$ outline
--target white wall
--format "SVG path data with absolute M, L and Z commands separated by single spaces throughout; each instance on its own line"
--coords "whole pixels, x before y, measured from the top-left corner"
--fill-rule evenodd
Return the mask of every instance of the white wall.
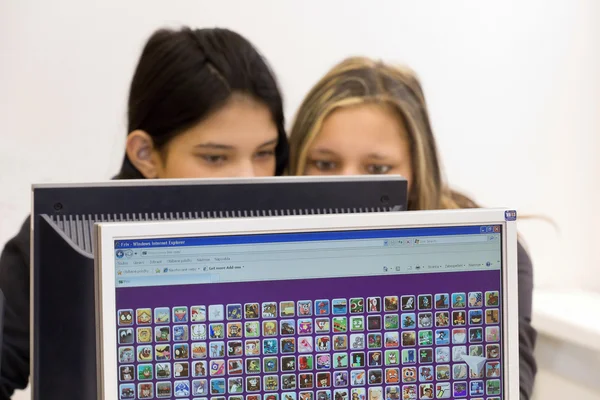
M 524 213 L 549 215 L 560 227 L 560 234 L 544 222 L 523 222 L 521 229 L 534 257 L 537 286 L 600 289 L 600 274 L 594 274 L 600 262 L 600 253 L 592 252 L 593 238 L 599 239 L 600 214 L 595 207 L 600 201 L 600 4 L 592 0 L 478 2 L 474 1 L 325 1 L 321 2 L 259 1 L 129 1 L 107 0 L 100 2 L 68 0 L 48 2 L 25 0 L 2 0 L 0 10 L 0 243 L 13 234 L 29 210 L 29 185 L 34 182 L 84 181 L 109 178 L 117 169 L 122 156 L 128 84 L 143 42 L 152 31 L 162 25 L 220 26 L 232 28 L 247 36 L 264 52 L 278 74 L 285 95 L 287 116 L 290 120 L 305 91 L 331 66 L 345 56 L 361 54 L 410 64 L 422 77 L 448 179 L 487 206 L 512 206 Z

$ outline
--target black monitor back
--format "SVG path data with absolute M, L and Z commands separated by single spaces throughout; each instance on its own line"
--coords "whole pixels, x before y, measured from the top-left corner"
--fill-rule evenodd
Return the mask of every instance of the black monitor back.
M 407 204 L 407 181 L 400 177 L 381 176 L 377 177 L 308 177 L 237 179 L 113 181 L 105 183 L 80 185 L 37 185 L 33 187 L 32 258 L 33 273 L 32 290 L 32 396 L 33 400 L 96 400 L 96 348 L 94 304 L 94 268 L 92 230 L 95 222 L 214 218 L 368 212 L 403 211 Z
M 4 306 L 5 298 L 2 290 L 0 290 L 0 342 L 1 344 L 3 339 L 4 325 Z M 3 345 L 2 347 L 0 344 L 0 358 L 1 360 L 1 355 Z M 0 377 L 2 372 L 0 369 Z M 1 367 L 1 362 L 0 365 Z

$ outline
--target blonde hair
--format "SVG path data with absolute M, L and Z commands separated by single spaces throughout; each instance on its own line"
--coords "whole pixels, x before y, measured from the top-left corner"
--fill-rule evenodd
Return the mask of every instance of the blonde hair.
M 310 91 L 300 106 L 293 125 L 290 138 L 290 166 L 289 171 L 291 175 L 300 175 L 304 173 L 308 150 L 321 129 L 324 120 L 336 109 L 361 104 L 377 104 L 390 107 L 397 113 L 399 122 L 405 124 L 412 158 L 412 168 L 411 187 L 408 204 L 408 210 L 424 210 L 478 207 L 475 203 L 467 197 L 448 188 L 443 179 L 435 141 L 429 119 L 422 87 L 414 72 L 403 66 L 392 66 L 363 57 L 352 57 L 341 62 L 328 72 Z

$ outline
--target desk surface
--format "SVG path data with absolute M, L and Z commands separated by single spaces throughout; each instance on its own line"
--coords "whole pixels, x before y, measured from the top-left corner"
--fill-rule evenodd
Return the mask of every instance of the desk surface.
M 533 325 L 539 333 L 592 349 L 600 352 L 600 317 L 596 316 L 600 308 L 600 293 L 580 290 L 561 291 L 535 290 L 533 296 Z

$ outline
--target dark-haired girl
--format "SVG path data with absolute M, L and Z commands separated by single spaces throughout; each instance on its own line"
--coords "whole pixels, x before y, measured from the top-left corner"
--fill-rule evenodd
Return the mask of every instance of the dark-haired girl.
M 285 132 L 282 100 L 274 75 L 261 55 L 246 39 L 234 32 L 223 29 L 205 29 L 195 30 L 184 28 L 179 30 L 159 30 L 150 37 L 143 50 L 131 83 L 128 105 L 128 132 L 123 163 L 116 179 L 133 179 L 273 176 L 281 174 L 287 162 L 288 145 Z M 0 399 L 9 399 L 15 389 L 22 389 L 27 386 L 29 375 L 30 337 L 29 315 L 30 281 L 29 255 L 30 241 L 28 219 L 17 236 L 7 243 L 0 258 L 0 286 L 6 298 L 1 359 Z

